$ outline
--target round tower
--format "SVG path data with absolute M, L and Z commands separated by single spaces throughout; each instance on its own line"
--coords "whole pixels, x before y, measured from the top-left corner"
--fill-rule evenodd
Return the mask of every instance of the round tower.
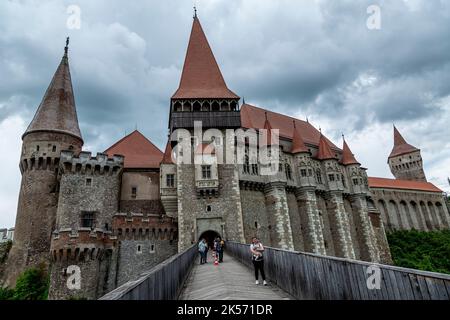
M 395 126 L 394 127 L 394 146 L 388 159 L 389 168 L 396 179 L 420 181 L 425 182 L 427 181 L 423 167 L 423 164 L 420 150 L 413 146 L 407 143 Z
M 8 259 L 5 284 L 14 287 L 17 276 L 29 267 L 48 264 L 49 258 L 51 236 L 55 223 L 58 198 L 58 177 L 60 154 L 62 150 L 70 150 L 77 154 L 82 150 L 83 142 L 78 123 L 68 60 L 68 38 L 61 63 L 60 63 L 32 121 L 23 135 L 22 151 L 19 165 L 22 176 L 15 227 L 15 236 L 13 245 Z

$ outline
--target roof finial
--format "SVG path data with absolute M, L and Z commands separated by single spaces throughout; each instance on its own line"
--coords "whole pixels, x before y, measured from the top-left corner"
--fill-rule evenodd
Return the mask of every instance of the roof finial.
M 306 120 L 306 122 L 309 123 L 309 119 L 307 115 Z
M 293 120 L 293 126 L 295 130 L 296 128 L 296 123 L 294 118 Z
M 68 52 L 68 48 L 70 40 L 70 39 L 68 36 L 66 39 L 66 45 L 64 49 L 65 50 L 65 54 L 63 55 L 67 56 Z
M 196 6 L 192 7 L 194 8 L 194 19 L 197 18 L 197 10 Z
M 320 126 L 319 127 L 319 131 L 322 136 L 322 130 Z
M 243 104 L 247 104 L 245 102 L 245 97 L 243 97 Z
M 342 133 L 342 137 L 345 142 L 345 137 L 344 133 Z
M 265 116 L 266 122 L 268 120 L 268 116 L 267 112 L 265 112 Z

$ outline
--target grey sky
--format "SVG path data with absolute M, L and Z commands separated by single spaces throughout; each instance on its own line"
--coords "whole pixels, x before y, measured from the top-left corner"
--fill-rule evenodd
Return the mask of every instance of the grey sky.
M 428 179 L 446 191 L 450 191 L 446 178 L 450 175 L 450 3 L 446 1 L 415 0 L 369 1 L 299 1 L 261 0 L 229 1 L 224 0 L 132 1 L 107 0 L 83 1 L 0 1 L 0 147 L 3 151 L 0 186 L 0 227 L 14 224 L 20 182 L 19 161 L 22 134 L 37 108 L 63 53 L 65 36 L 71 36 L 70 61 L 79 119 L 86 149 L 95 152 L 104 150 L 136 127 L 162 149 L 166 141 L 169 99 L 177 88 L 192 22 L 192 5 L 197 4 L 199 17 L 229 87 L 249 103 L 302 118 L 308 118 L 337 144 L 341 145 L 340 135 L 345 132 L 349 144 L 359 161 L 369 168 L 369 175 L 391 177 L 386 161 L 392 146 L 392 123 L 396 124 L 408 142 L 422 149 Z M 375 3 L 381 7 L 381 30 L 370 30 L 366 27 L 367 7 Z M 70 30 L 65 26 L 68 18 L 67 7 L 74 4 L 81 8 L 81 30 Z

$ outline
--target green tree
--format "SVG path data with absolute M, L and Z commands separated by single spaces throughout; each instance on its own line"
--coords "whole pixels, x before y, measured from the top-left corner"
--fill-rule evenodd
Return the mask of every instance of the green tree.
M 31 268 L 22 273 L 17 280 L 13 298 L 15 300 L 46 300 L 48 295 L 49 278 L 46 272 L 44 266 L 37 268 Z
M 450 274 L 450 230 L 426 232 L 413 230 L 407 231 L 396 231 L 387 234 L 393 260 L 395 265 L 403 267 L 435 272 L 446 273 Z

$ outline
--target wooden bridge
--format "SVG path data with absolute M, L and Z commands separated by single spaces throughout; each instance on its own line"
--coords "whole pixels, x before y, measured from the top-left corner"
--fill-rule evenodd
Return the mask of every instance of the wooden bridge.
M 353 260 L 270 248 L 266 248 L 265 257 L 265 267 L 270 286 L 255 285 L 248 245 L 231 242 L 227 242 L 224 263 L 216 267 L 211 263 L 204 265 L 199 265 L 196 245 L 167 260 L 142 275 L 139 279 L 127 283 L 104 296 L 100 300 L 225 300 L 229 299 L 242 300 L 259 300 L 268 299 L 272 300 L 289 299 L 322 300 L 450 300 L 450 275 L 441 274 Z
M 292 299 L 290 295 L 278 288 L 277 286 L 270 283 L 266 286 L 262 286 L 262 281 L 260 278 L 260 285 L 255 284 L 254 274 L 251 269 L 247 267 L 231 256 L 225 253 L 223 262 L 215 267 L 211 258 L 209 263 L 201 265 L 197 262 L 194 266 L 192 271 L 186 282 L 179 298 L 182 300 L 282 300 L 287 300 Z

